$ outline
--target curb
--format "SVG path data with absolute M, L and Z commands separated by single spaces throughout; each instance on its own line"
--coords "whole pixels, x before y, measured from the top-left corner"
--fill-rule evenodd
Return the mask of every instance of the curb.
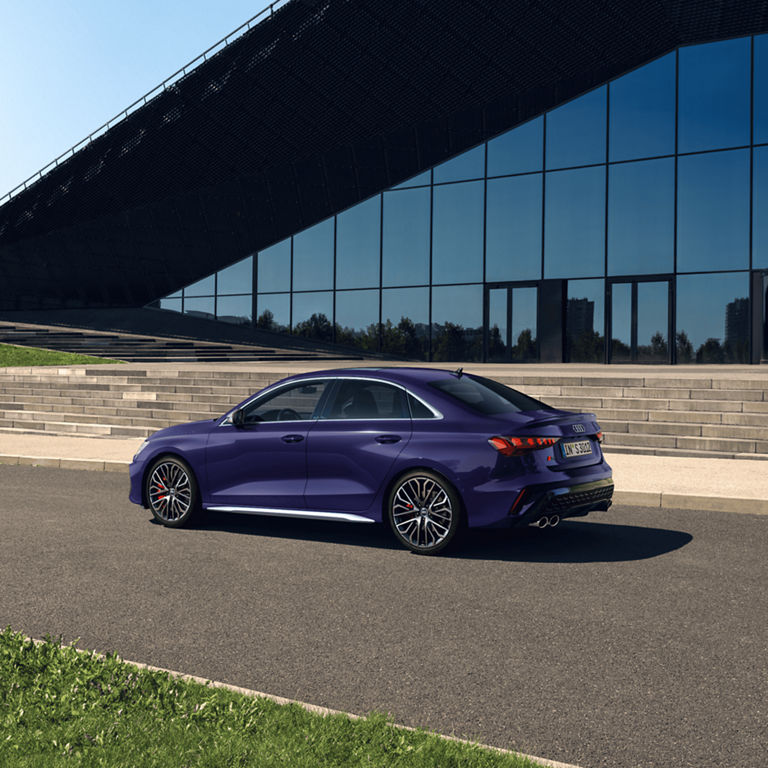
M 768 515 L 768 499 L 741 497 L 704 496 L 665 492 L 635 491 L 614 491 L 613 503 L 631 506 L 640 506 L 664 509 L 679 509 L 695 511 L 706 511 Z M 117 472 L 127 472 L 130 462 L 117 460 L 81 459 L 0 454 L 0 464 L 35 466 L 79 470 Z

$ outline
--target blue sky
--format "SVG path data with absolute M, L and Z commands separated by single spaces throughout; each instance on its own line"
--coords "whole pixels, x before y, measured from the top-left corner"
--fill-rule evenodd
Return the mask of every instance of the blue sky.
M 193 58 L 268 5 L 267 0 L 134 0 L 130 3 L 119 3 L 114 0 L 0 0 L 0 197 L 136 100 Z

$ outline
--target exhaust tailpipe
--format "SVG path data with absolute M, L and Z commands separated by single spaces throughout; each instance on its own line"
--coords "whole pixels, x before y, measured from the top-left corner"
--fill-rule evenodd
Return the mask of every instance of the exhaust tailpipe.
M 550 519 L 545 516 L 530 524 L 532 526 L 542 528 L 546 528 L 550 523 Z
M 549 518 L 549 526 L 554 527 L 558 525 L 560 521 L 560 519 L 559 515 L 554 515 Z

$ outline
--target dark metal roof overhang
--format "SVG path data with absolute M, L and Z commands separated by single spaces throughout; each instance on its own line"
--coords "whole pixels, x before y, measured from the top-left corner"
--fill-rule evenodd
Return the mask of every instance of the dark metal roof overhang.
M 451 156 L 680 45 L 768 31 L 768 8 L 763 1 L 689 0 L 573 0 L 567 3 L 549 0 L 293 0 L 0 208 L 0 309 L 140 306 L 318 221 Z

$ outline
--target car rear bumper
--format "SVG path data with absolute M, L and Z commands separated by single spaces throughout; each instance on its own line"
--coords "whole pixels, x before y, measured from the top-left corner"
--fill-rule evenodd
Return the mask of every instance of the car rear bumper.
M 528 486 L 516 506 L 517 514 L 509 515 L 509 524 L 514 527 L 535 523 L 543 518 L 557 515 L 560 519 L 585 515 L 592 511 L 605 510 L 611 507 L 614 485 L 611 476 L 597 480 L 563 487 Z

